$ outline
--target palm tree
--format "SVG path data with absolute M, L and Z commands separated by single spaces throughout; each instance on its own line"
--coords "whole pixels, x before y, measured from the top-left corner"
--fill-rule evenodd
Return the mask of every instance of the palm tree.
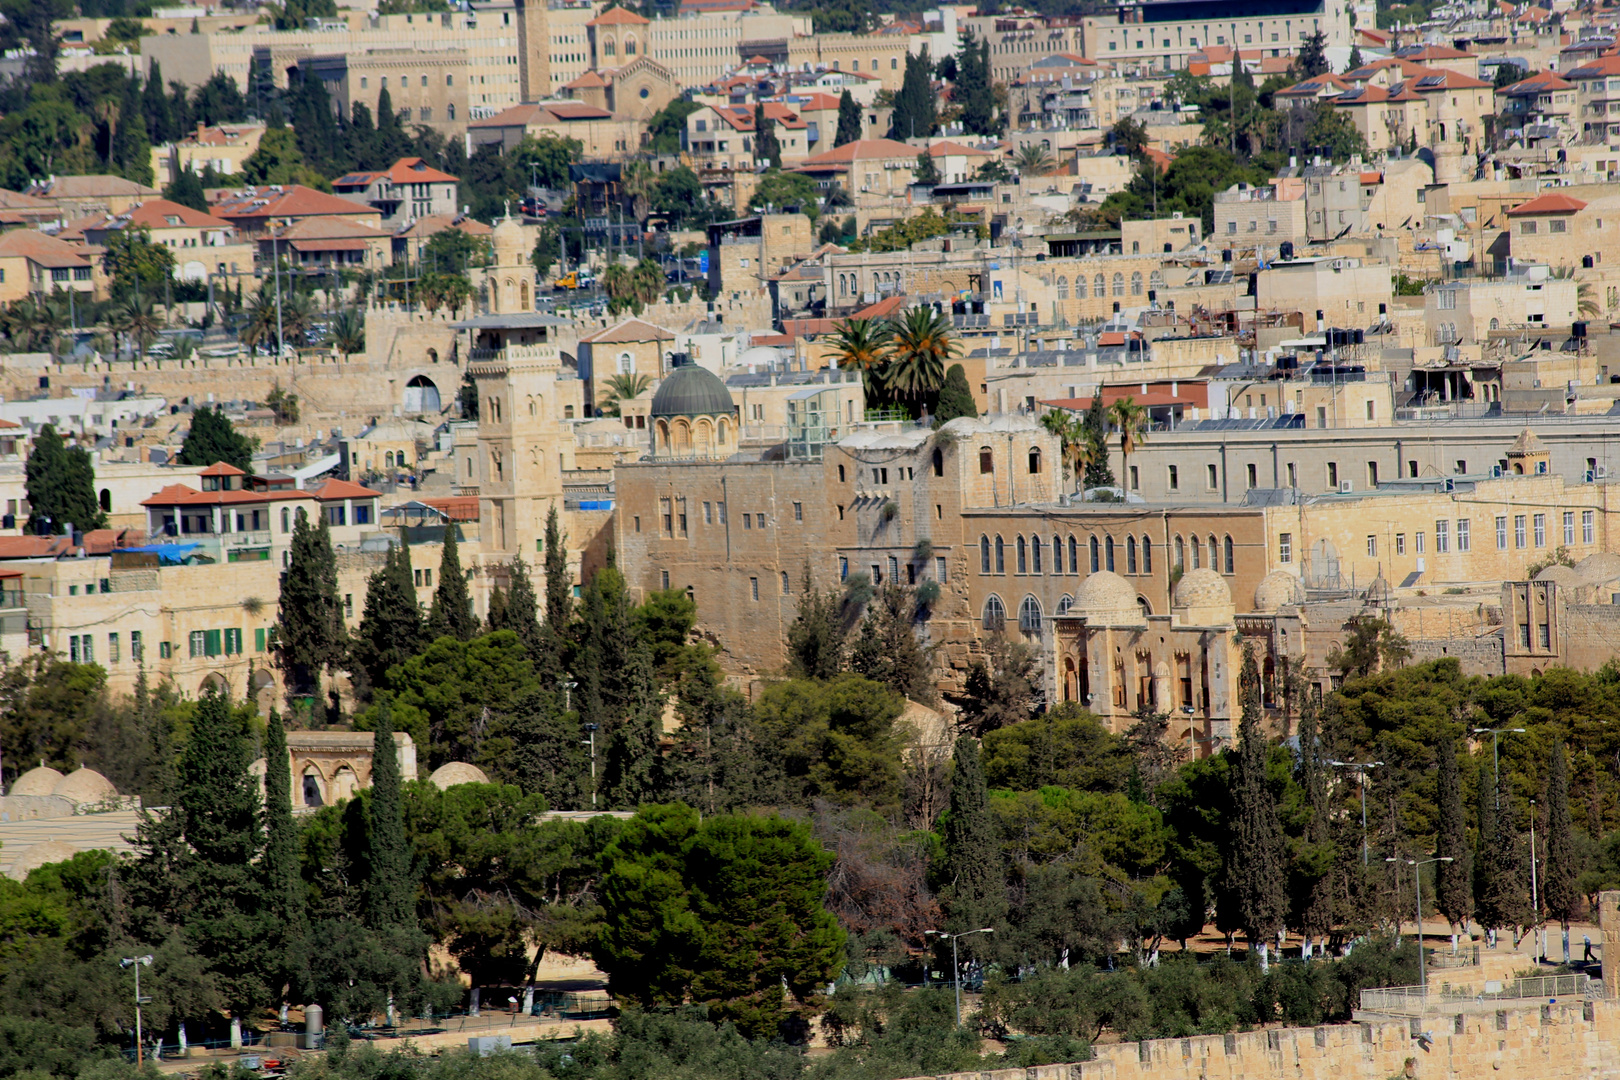
M 458 274 L 444 276 L 443 285 L 443 302 L 453 316 L 472 300 L 474 293 L 471 283 L 465 276 Z
M 949 320 L 931 307 L 919 305 L 910 309 L 894 325 L 883 374 L 886 389 L 891 397 L 919 402 L 928 395 L 938 391 L 944 382 L 945 365 L 961 351 L 960 341 L 952 334 Z
M 630 269 L 621 263 L 614 263 L 603 272 L 601 279 L 602 286 L 611 301 L 622 301 L 630 298 L 633 287 Z
M 1020 172 L 1029 175 L 1047 175 L 1055 171 L 1057 164 L 1047 147 L 1033 144 L 1027 144 L 1019 148 L 1015 161 Z
M 358 308 L 343 308 L 333 319 L 330 330 L 330 341 L 346 359 L 354 354 L 365 350 L 365 319 Z
M 615 416 L 620 415 L 620 403 L 638 397 L 652 385 L 652 379 L 649 375 L 638 373 L 623 373 L 613 375 L 606 380 L 604 395 L 596 410 L 602 415 Z
M 155 315 L 150 304 L 131 296 L 122 302 L 113 314 L 112 325 L 116 331 L 133 339 L 136 343 L 140 356 L 144 361 L 146 348 L 162 329 L 162 323 Z
M 254 351 L 261 343 L 276 339 L 278 328 L 277 304 L 274 295 L 262 288 L 253 296 L 239 335 L 242 342 Z
M 893 332 L 890 324 L 870 319 L 851 318 L 843 321 L 835 329 L 830 342 L 840 368 L 855 369 L 861 372 L 868 404 L 873 405 L 886 397 L 882 373 Z
M 649 305 L 656 302 L 662 294 L 665 286 L 665 274 L 660 265 L 652 258 L 643 258 L 631 272 L 631 294 L 643 305 Z
M 1097 457 L 1097 449 L 1088 430 L 1083 417 L 1064 410 L 1050 409 L 1041 416 L 1041 422 L 1048 431 L 1060 438 L 1065 472 L 1075 479 L 1077 488 L 1083 488 L 1084 473 Z
M 305 344 L 307 332 L 313 323 L 316 315 L 316 310 L 313 298 L 308 294 L 294 291 L 283 294 L 281 306 L 281 322 L 283 339 L 292 341 L 295 348 Z
M 1121 441 L 1122 469 L 1119 481 L 1122 492 L 1128 486 L 1129 480 L 1128 456 L 1140 443 L 1146 441 L 1146 431 L 1149 415 L 1146 407 L 1135 403 L 1131 397 L 1124 397 L 1110 404 L 1107 411 L 1110 422 L 1119 430 Z

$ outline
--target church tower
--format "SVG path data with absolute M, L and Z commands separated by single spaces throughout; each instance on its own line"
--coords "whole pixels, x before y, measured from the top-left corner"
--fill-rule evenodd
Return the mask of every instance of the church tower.
M 508 215 L 496 224 L 492 236 L 494 263 L 486 273 L 490 314 L 528 313 L 533 311 L 537 284 L 535 271 L 529 256 L 528 237 L 523 227 Z
M 551 96 L 549 19 L 546 0 L 515 0 L 518 33 L 520 94 L 522 103 L 531 103 L 547 99 Z

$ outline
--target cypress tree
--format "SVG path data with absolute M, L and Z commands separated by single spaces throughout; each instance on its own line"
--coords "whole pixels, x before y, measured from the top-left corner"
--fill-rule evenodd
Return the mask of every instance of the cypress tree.
M 1262 969 L 1269 967 L 1269 943 L 1283 927 L 1287 909 L 1281 824 L 1267 781 L 1267 741 L 1262 726 L 1258 670 L 1251 645 L 1245 647 L 1241 673 L 1242 715 L 1239 743 L 1240 754 L 1234 842 L 1227 852 L 1226 876 L 1236 897 L 1241 921 L 1248 941 L 1259 949 Z
M 1479 825 L 1475 861 L 1475 917 L 1482 927 L 1493 934 L 1501 928 L 1518 925 L 1525 908 L 1523 882 L 1527 880 L 1519 851 L 1518 836 L 1507 813 L 1497 805 L 1502 793 L 1495 787 L 1493 766 L 1482 762 L 1479 807 Z
M 159 144 L 168 142 L 177 136 L 170 101 L 165 95 L 160 64 L 154 59 L 151 64 L 144 87 L 142 104 L 147 134 L 150 141 Z
M 1569 772 L 1565 744 L 1561 741 L 1554 745 L 1548 775 L 1546 842 L 1542 898 L 1549 917 L 1559 921 L 1562 931 L 1564 963 L 1570 963 L 1569 925 L 1581 898 L 1576 878 L 1580 870 L 1579 857 L 1575 847 L 1569 802 Z
M 470 595 L 465 575 L 461 568 L 456 527 L 452 524 L 446 524 L 444 532 L 439 578 L 427 622 L 429 640 L 450 636 L 469 642 L 479 634 L 478 620 L 472 612 Z
M 918 640 L 913 624 L 914 601 L 911 591 L 897 584 L 889 583 L 882 587 L 868 609 L 850 656 L 850 666 L 853 671 L 886 685 L 908 699 L 928 703 L 936 698 L 931 657 Z
M 780 168 L 781 160 L 781 151 L 779 142 L 774 131 L 774 122 L 765 114 L 763 102 L 756 102 L 754 116 L 755 138 L 754 159 L 766 161 L 772 168 Z
M 949 367 L 937 401 L 934 426 L 938 427 L 958 417 L 977 418 L 977 407 L 962 364 L 954 364 Z
M 351 671 L 356 677 L 357 691 L 364 699 L 385 685 L 388 668 L 403 663 L 424 647 L 424 621 L 416 593 L 408 548 L 401 544 L 390 547 L 384 566 L 369 576 L 362 617 L 351 653 Z
M 553 684 L 560 680 L 572 654 L 570 635 L 574 604 L 572 579 L 568 567 L 567 552 L 557 509 L 554 503 L 548 513 L 544 541 L 545 615 L 543 629 L 543 655 L 537 659 L 537 672 L 546 681 Z
M 942 178 L 929 151 L 925 150 L 918 154 L 916 165 L 914 167 L 913 183 L 925 186 L 932 186 L 941 183 Z
M 342 663 L 347 649 L 347 635 L 338 593 L 336 563 L 329 528 L 323 516 L 315 526 L 301 509 L 295 521 L 288 566 L 281 576 L 280 607 L 275 648 L 278 665 L 288 676 L 289 696 L 306 696 L 320 700 L 322 670 Z
M 175 178 L 163 189 L 163 198 L 201 212 L 208 212 L 206 193 L 200 176 L 190 169 L 181 166 L 177 152 L 171 154 L 171 173 Z
M 507 601 L 505 593 L 497 583 L 492 587 L 488 604 L 486 623 L 489 632 L 494 632 L 506 628 L 507 606 Z
M 151 144 L 148 138 L 138 77 L 132 76 L 124 82 L 124 89 L 109 147 L 109 164 L 115 165 L 122 176 L 137 183 L 150 184 L 153 178 L 150 156 Z
M 1006 917 L 1005 875 L 994 821 L 988 807 L 988 798 L 978 742 L 970 735 L 958 736 L 953 751 L 953 768 L 944 842 L 945 878 L 943 896 L 953 930 L 996 926 Z
M 1313 695 L 1306 694 L 1301 708 L 1298 731 L 1299 743 L 1299 782 L 1305 794 L 1309 815 L 1295 871 L 1300 883 L 1297 923 L 1307 940 L 1306 951 L 1308 957 L 1314 938 L 1330 933 L 1334 923 L 1334 868 L 1337 853 L 1333 838 L 1325 748 L 1318 719 L 1318 708 Z
M 80 446 L 68 447 L 52 424 L 45 424 L 34 441 L 25 466 L 25 491 L 31 508 L 24 531 L 39 535 L 57 534 L 70 523 L 83 531 L 105 527 L 105 515 L 98 502 L 94 488 L 94 466 L 88 452 Z
M 987 40 L 983 49 L 970 30 L 964 29 L 960 36 L 960 47 L 957 60 L 957 74 L 951 99 L 961 107 L 960 121 L 966 132 L 979 135 L 994 135 L 994 97 L 991 85 L 987 54 Z
M 599 744 L 606 742 L 606 766 L 603 772 L 603 789 L 610 805 L 631 808 L 651 799 L 655 787 L 658 745 L 662 734 L 662 696 L 658 689 L 651 650 L 636 632 L 623 577 L 611 560 L 608 565 L 595 574 L 587 588 L 581 605 L 578 704 L 581 723 L 595 725 Z
M 936 105 L 931 82 L 932 63 L 925 48 L 920 54 L 908 55 L 901 88 L 895 95 L 888 138 L 903 141 L 911 138 L 931 136 L 935 125 Z
M 304 886 L 301 877 L 298 829 L 293 819 L 290 763 L 284 726 L 279 710 L 270 709 L 265 738 L 265 850 L 263 864 L 265 875 L 267 906 L 277 938 L 276 953 L 281 961 L 277 982 L 285 989 L 285 998 L 297 999 L 307 980 L 307 922 Z
M 1436 908 L 1452 924 L 1454 947 L 1459 926 L 1465 925 L 1473 907 L 1472 871 L 1460 777 L 1455 746 L 1449 738 L 1437 746 L 1437 818 L 1436 856 L 1453 861 L 1437 863 Z
M 814 589 L 808 561 L 804 569 L 796 616 L 788 631 L 789 668 L 796 677 L 815 679 L 830 679 L 839 674 L 843 667 L 844 644 L 846 636 L 841 600 L 834 591 Z
M 515 557 L 509 568 L 508 588 L 504 594 L 505 605 L 503 627 L 516 633 L 533 661 L 538 661 L 545 646 L 539 619 L 538 600 L 527 565 L 520 555 Z
M 216 463 L 225 463 L 251 474 L 253 447 L 249 440 L 235 430 L 231 422 L 217 406 L 212 408 L 205 406 L 193 411 L 189 430 L 176 461 L 183 465 L 206 467 Z
M 862 128 L 860 108 L 855 102 L 849 90 L 845 88 L 840 95 L 836 136 L 834 146 L 840 146 L 860 140 Z
M 412 870 L 412 856 L 405 830 L 400 768 L 395 744 L 390 702 L 385 699 L 378 710 L 375 730 L 366 854 L 365 912 L 368 926 L 379 931 L 416 927 L 414 907 L 417 885 Z

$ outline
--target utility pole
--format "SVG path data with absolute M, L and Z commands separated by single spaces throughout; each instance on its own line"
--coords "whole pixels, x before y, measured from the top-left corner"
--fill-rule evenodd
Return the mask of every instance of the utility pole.
M 954 934 L 949 934 L 943 931 L 934 930 L 924 931 L 928 935 L 950 938 L 952 946 L 953 970 L 953 981 L 955 1001 L 955 1023 L 958 1029 L 961 1025 L 960 998 L 960 971 L 957 942 L 961 937 L 982 933 L 986 934 L 995 933 L 994 928 L 988 927 Z
M 1453 862 L 1452 857 L 1440 857 L 1423 860 L 1398 859 L 1393 857 L 1385 860 L 1392 863 L 1403 862 L 1413 867 L 1417 914 L 1416 935 L 1420 965 L 1420 982 L 1425 998 L 1427 993 L 1426 966 L 1423 942 L 1422 920 L 1423 912 L 1421 901 L 1421 867 L 1432 863 Z
M 1495 799 L 1496 809 L 1500 811 L 1500 776 L 1499 753 L 1499 735 L 1503 733 L 1524 733 L 1527 729 L 1522 728 L 1473 728 L 1472 733 L 1478 734 L 1489 733 L 1493 734 L 1493 763 L 1495 775 L 1495 786 L 1496 790 Z
M 1366 806 L 1366 770 L 1384 765 L 1381 761 L 1369 763 L 1357 763 L 1334 760 L 1329 762 L 1330 766 L 1349 768 L 1357 770 L 1359 777 L 1363 857 L 1364 867 L 1368 865 L 1369 856 L 1368 852 Z
M 137 1069 L 143 1064 L 142 1027 L 141 1005 L 152 1000 L 141 996 L 139 984 L 139 973 L 142 966 L 150 966 L 154 957 L 149 954 L 140 957 L 123 959 L 119 961 L 121 968 L 135 967 L 135 1004 L 136 1018 L 135 1037 L 137 1056 Z

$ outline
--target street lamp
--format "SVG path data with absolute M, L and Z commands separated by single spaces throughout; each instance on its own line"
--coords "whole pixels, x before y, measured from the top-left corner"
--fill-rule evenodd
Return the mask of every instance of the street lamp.
M 594 737 L 598 727 L 595 723 L 584 725 L 584 729 L 588 734 L 588 739 L 581 742 L 590 747 L 591 801 L 592 809 L 596 807 L 597 801 L 595 755 Z
M 1419 952 L 1420 970 L 1420 983 L 1426 1000 L 1427 989 L 1425 956 L 1424 952 L 1422 922 L 1421 887 L 1421 867 L 1434 863 L 1448 863 L 1454 861 L 1452 857 L 1439 857 L 1422 860 L 1414 860 L 1391 857 L 1384 860 L 1391 863 L 1402 862 L 1413 867 L 1417 917 L 1416 938 Z
M 952 944 L 953 966 L 953 980 L 955 999 L 955 1022 L 957 1027 L 961 1027 L 960 1002 L 960 972 L 957 942 L 960 937 L 982 933 L 986 934 L 995 933 L 994 928 L 987 927 L 954 934 L 950 934 L 940 930 L 927 930 L 925 934 L 950 939 Z
M 1368 865 L 1369 860 L 1367 838 L 1367 826 L 1365 793 L 1366 785 L 1366 769 L 1382 766 L 1384 762 L 1359 763 L 1332 760 L 1327 763 L 1334 767 L 1350 768 L 1358 770 L 1361 808 L 1361 824 L 1363 836 L 1363 857 L 1364 867 Z
M 1472 729 L 1472 733 L 1477 734 L 1491 733 L 1493 737 L 1493 753 L 1494 779 L 1496 791 L 1494 798 L 1496 809 L 1500 811 L 1500 778 L 1499 755 L 1499 735 L 1503 733 L 1525 733 L 1526 729 L 1522 728 L 1485 728 L 1477 727 Z
M 137 1068 L 141 1067 L 143 1063 L 141 1005 L 152 1000 L 141 995 L 139 984 L 139 971 L 142 966 L 150 966 L 153 960 L 152 955 L 148 954 L 140 957 L 119 959 L 120 967 L 125 969 L 135 967 L 135 1001 L 136 1021 L 135 1036 L 137 1055 Z

